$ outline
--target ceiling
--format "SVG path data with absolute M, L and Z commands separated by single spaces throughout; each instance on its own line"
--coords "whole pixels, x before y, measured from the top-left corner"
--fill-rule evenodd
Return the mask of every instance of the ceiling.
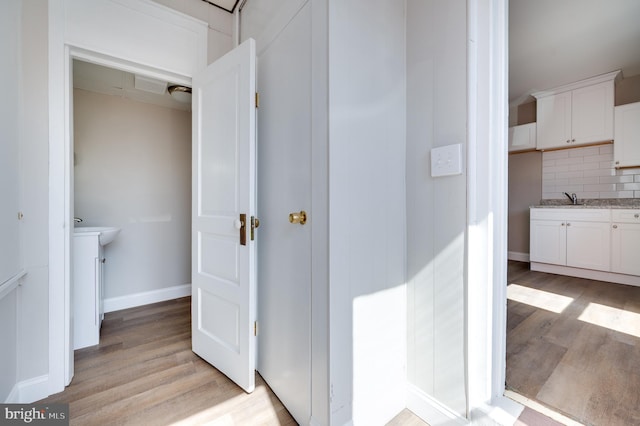
M 511 105 L 518 105 L 531 99 L 529 94 L 613 71 L 622 69 L 624 78 L 640 75 L 640 0 L 509 0 L 509 101 Z M 160 96 L 135 89 L 134 75 L 84 62 L 74 61 L 74 87 L 125 97 L 144 102 L 154 103 L 178 109 L 188 109 L 187 105 L 176 102 L 167 94 Z M 239 5 L 240 0 L 201 0 L 228 11 L 232 11 Z
M 235 9 L 239 2 L 239 0 L 202 0 L 207 3 L 225 10 L 228 12 L 233 13 Z
M 138 76 L 131 73 L 79 60 L 73 60 L 73 84 L 74 88 L 110 95 L 117 96 L 132 100 L 185 111 L 191 111 L 191 103 L 180 102 L 171 97 L 166 89 L 171 83 Z M 161 93 L 156 93 L 149 91 L 159 87 Z
M 509 0 L 509 100 L 512 105 L 523 103 L 531 93 L 555 87 L 612 71 L 622 70 L 625 78 L 640 74 L 640 0 Z

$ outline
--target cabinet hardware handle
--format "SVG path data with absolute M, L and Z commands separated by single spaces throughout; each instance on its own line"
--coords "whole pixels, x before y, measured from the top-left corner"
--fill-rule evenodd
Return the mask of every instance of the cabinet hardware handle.
M 639 218 L 640 216 L 640 214 L 634 214 L 634 218 Z
M 565 226 L 565 223 L 561 223 L 561 226 Z
M 574 143 L 575 143 L 575 139 L 570 140 Z
M 567 222 L 566 226 L 570 226 L 572 224 L 568 223 Z
M 567 139 L 566 143 L 570 143 L 570 141 L 571 140 Z
M 615 229 L 617 229 L 618 226 L 614 224 L 613 227 Z

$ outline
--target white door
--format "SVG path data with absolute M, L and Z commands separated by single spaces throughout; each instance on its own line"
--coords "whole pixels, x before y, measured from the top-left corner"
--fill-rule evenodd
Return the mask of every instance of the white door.
M 256 349 L 254 330 L 256 311 L 255 243 L 252 239 L 252 218 L 255 214 L 255 161 L 255 42 L 251 38 L 221 58 L 193 78 L 193 135 L 192 266 L 192 350 L 214 366 L 248 392 L 254 390 Z
M 311 412 L 311 234 L 314 218 L 311 202 L 311 74 L 311 6 L 308 2 L 258 57 L 258 90 L 260 94 L 260 105 L 258 111 L 258 187 L 258 207 L 262 222 L 258 247 L 260 258 L 258 264 L 260 281 L 258 295 L 259 300 L 258 371 L 299 424 L 309 424 Z M 289 222 L 289 214 L 306 211 L 307 220 L 304 225 Z

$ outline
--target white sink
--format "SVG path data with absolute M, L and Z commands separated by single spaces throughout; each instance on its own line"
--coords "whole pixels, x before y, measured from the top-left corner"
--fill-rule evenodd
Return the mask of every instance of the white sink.
M 99 233 L 99 243 L 102 247 L 113 241 L 121 230 L 120 228 L 112 227 L 99 227 L 75 227 L 74 232 L 75 234 L 90 233 Z

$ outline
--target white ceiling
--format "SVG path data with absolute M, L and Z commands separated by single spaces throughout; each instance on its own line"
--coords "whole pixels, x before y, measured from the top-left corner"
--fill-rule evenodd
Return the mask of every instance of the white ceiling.
M 239 1 L 240 0 L 202 0 L 208 3 L 221 8 L 231 13 L 233 13 Z
M 640 0 L 509 0 L 509 100 L 512 105 L 523 103 L 531 93 L 621 69 L 625 78 L 640 74 Z
M 117 96 L 136 101 L 187 111 L 191 111 L 191 103 L 182 103 L 177 101 L 167 93 L 166 88 L 170 83 L 156 80 L 155 84 L 164 85 L 165 90 L 160 94 L 153 93 L 136 87 L 135 75 L 131 73 L 78 60 L 73 60 L 73 84 L 74 88 L 110 95 Z

